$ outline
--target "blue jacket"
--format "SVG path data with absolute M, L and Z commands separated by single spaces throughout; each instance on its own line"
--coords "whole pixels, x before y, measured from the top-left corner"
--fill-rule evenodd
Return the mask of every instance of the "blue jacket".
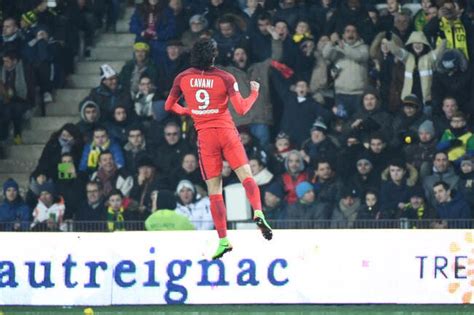
M 6 200 L 0 204 L 0 223 L 6 223 L 0 230 L 10 231 L 13 230 L 13 222 L 21 222 L 21 230 L 28 230 L 30 222 L 30 215 L 31 211 L 26 204 L 22 199 L 23 198 L 18 197 L 14 202 L 9 202 Z
M 120 146 L 111 139 L 110 142 L 108 149 L 111 152 L 115 162 L 117 168 L 121 168 L 125 165 L 125 161 L 122 149 Z M 92 169 L 91 170 L 88 166 L 88 158 L 92 148 L 92 143 L 90 143 L 85 145 L 80 163 L 79 168 L 80 171 L 87 171 L 92 172 L 96 170 L 96 168 Z
M 462 194 L 457 192 L 453 192 L 453 196 L 450 202 L 439 204 L 435 206 L 437 214 L 440 219 L 454 220 L 465 219 L 470 219 L 470 208 L 468 204 Z M 448 227 L 453 228 L 469 228 L 469 223 L 465 223 L 459 222 L 460 223 L 452 222 L 448 222 Z

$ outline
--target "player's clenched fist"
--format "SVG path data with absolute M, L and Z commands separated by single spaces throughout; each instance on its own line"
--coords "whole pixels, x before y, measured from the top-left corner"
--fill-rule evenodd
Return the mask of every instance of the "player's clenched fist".
M 255 91 L 259 91 L 260 85 L 261 84 L 255 81 L 250 81 L 250 86 L 251 90 Z

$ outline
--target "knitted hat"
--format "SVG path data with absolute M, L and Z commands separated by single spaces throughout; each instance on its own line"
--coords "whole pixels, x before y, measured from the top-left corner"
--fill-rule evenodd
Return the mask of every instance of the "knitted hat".
M 421 105 L 420 101 L 416 95 L 412 94 L 408 95 L 403 98 L 403 105 L 406 106 L 410 106 L 414 107 L 418 109 L 421 108 Z
M 358 193 L 355 187 L 349 186 L 344 186 L 341 190 L 340 198 L 352 197 L 354 198 L 358 196 Z
M 36 23 L 37 23 L 38 19 L 36 13 L 33 11 L 29 11 L 25 13 L 21 16 L 22 21 L 23 21 L 28 25 L 32 25 Z
M 442 56 L 440 61 L 441 65 L 444 69 L 449 71 L 453 70 L 459 66 L 459 58 L 457 53 L 453 50 L 447 50 Z
M 136 42 L 133 47 L 135 51 L 136 50 L 145 50 L 143 51 L 148 52 L 150 51 L 150 47 L 147 43 L 143 42 Z
M 275 182 L 271 184 L 266 188 L 265 192 L 268 192 L 281 199 L 283 199 L 285 195 L 282 185 L 277 182 Z
M 474 162 L 470 157 L 466 156 L 464 157 L 463 157 L 460 163 L 460 167 L 461 167 L 466 164 L 467 165 L 469 165 L 474 166 Z
M 363 94 L 363 95 L 362 99 L 363 98 L 367 95 L 374 95 L 378 100 L 380 97 L 379 93 L 377 89 L 371 86 L 368 86 L 365 90 Z
M 151 167 L 155 168 L 156 167 L 155 164 L 152 159 L 148 156 L 142 156 L 137 162 L 137 169 L 139 169 L 141 167 L 148 166 L 146 167 Z
M 167 41 L 166 45 L 168 46 L 166 47 L 173 46 L 183 46 L 183 42 L 182 44 L 181 40 L 177 39 L 172 39 L 168 41 Z
M 290 139 L 289 135 L 284 132 L 279 132 L 275 139 L 275 141 L 282 139 L 285 139 L 290 140 Z
M 357 165 L 360 162 L 365 162 L 371 166 L 372 168 L 373 164 L 369 157 L 367 156 L 360 155 L 356 162 Z
M 167 209 L 172 210 L 176 209 L 177 203 L 176 198 L 173 192 L 171 191 L 165 190 L 161 190 L 158 192 L 157 203 L 157 210 Z
M 196 14 L 191 17 L 189 21 L 189 25 L 191 26 L 191 24 L 195 23 L 199 23 L 203 24 L 203 28 L 207 28 L 208 24 L 208 20 L 203 16 L 205 15 Z
M 39 186 L 39 193 L 41 194 L 43 192 L 47 192 L 53 195 L 54 195 L 56 191 L 53 182 L 50 182 L 48 181 Z
M 425 196 L 424 191 L 422 187 L 418 185 L 415 185 L 409 189 L 408 196 L 410 198 L 414 197 L 418 197 L 425 198 Z
M 3 184 L 3 191 L 4 195 L 9 188 L 14 188 L 17 192 L 19 189 L 18 183 L 14 180 L 15 179 L 10 178 Z
M 178 195 L 183 188 L 187 188 L 191 190 L 193 193 L 194 195 L 195 191 L 195 187 L 191 181 L 187 180 L 182 180 L 178 183 L 177 187 L 176 192 Z
M 327 126 L 322 119 L 318 118 L 313 124 L 312 129 L 311 127 L 311 132 L 316 131 L 320 131 L 324 133 L 327 133 Z
M 312 184 L 306 181 L 303 181 L 296 186 L 296 192 L 297 196 L 299 199 L 303 197 L 306 193 L 312 190 L 313 190 L 313 188 Z
M 426 120 L 419 126 L 418 131 L 418 133 L 424 132 L 428 133 L 432 136 L 436 135 L 435 134 L 435 131 L 433 122 L 430 120 Z
M 103 64 L 100 68 L 100 76 L 101 80 L 112 78 L 112 77 L 117 76 L 117 72 L 109 65 L 107 64 Z

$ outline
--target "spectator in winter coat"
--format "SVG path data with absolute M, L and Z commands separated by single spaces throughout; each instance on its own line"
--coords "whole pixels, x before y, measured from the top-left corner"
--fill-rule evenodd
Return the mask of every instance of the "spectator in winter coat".
M 471 211 L 471 218 L 474 218 L 474 161 L 472 158 L 464 157 L 460 164 L 460 168 L 461 172 L 460 173 L 459 192 L 463 195 L 470 207 Z
M 19 188 L 17 182 L 10 177 L 3 185 L 3 194 L 5 199 L 0 205 L 0 231 L 24 231 L 29 229 L 30 217 L 31 211 L 23 200 L 19 193 Z
M 39 168 L 37 168 L 31 173 L 28 189 L 25 199 L 27 204 L 30 209 L 34 209 L 37 204 L 40 193 L 40 186 L 46 183 L 53 184 L 53 180 L 46 175 L 46 171 Z
M 369 147 L 368 151 L 369 159 L 372 162 L 374 170 L 373 169 L 374 173 L 380 176 L 384 170 L 388 167 L 388 164 L 393 157 L 394 152 L 387 144 L 385 139 L 383 135 L 376 132 L 370 136 L 369 143 Z
M 180 167 L 174 171 L 170 177 L 171 182 L 171 186 L 174 190 L 180 181 L 185 179 L 189 181 L 193 184 L 195 188 L 197 193 L 203 196 L 207 195 L 205 182 L 202 178 L 201 172 L 199 168 L 198 159 L 194 152 L 190 152 L 183 155 L 181 162 Z
M 406 96 L 403 100 L 402 109 L 398 115 L 394 119 L 392 124 L 393 134 L 391 145 L 393 148 L 397 148 L 407 141 L 407 137 L 415 138 L 417 134 L 419 126 L 425 121 L 427 120 L 427 116 L 423 112 L 423 106 L 415 94 Z
M 217 48 L 219 52 L 216 62 L 218 64 L 225 66 L 229 65 L 232 61 L 233 52 L 237 47 L 246 46 L 248 43 L 248 37 L 244 35 L 244 34 L 237 24 L 236 17 L 232 15 L 226 15 L 219 17 L 217 23 L 217 32 L 213 37 L 217 44 Z
M 449 184 L 443 181 L 439 181 L 434 184 L 432 189 L 436 199 L 437 203 L 435 207 L 438 217 L 443 220 L 436 228 L 469 228 L 470 226 L 469 222 L 455 221 L 456 220 L 466 220 L 471 219 L 471 214 L 469 206 L 463 195 L 451 189 Z
M 126 107 L 127 112 L 131 112 L 131 105 L 130 92 L 118 84 L 118 76 L 115 70 L 107 64 L 103 64 L 100 69 L 101 71 L 100 76 L 101 82 L 98 87 L 91 89 L 88 99 L 99 105 L 101 116 L 101 121 L 111 121 L 113 116 L 113 112 L 116 106 L 121 105 Z
M 457 190 L 459 183 L 460 179 L 455 173 L 449 161 L 447 153 L 443 152 L 438 152 L 434 155 L 433 164 L 433 170 L 432 175 L 428 176 L 423 179 L 423 186 L 425 193 L 426 198 L 429 206 L 432 207 L 436 206 L 437 202 L 433 190 L 433 186 L 436 182 L 441 181 L 448 183 L 451 190 Z
M 285 202 L 290 205 L 296 203 L 298 199 L 296 192 L 296 186 L 300 183 L 308 179 L 308 175 L 305 171 L 305 166 L 303 158 L 299 152 L 295 150 L 290 151 L 285 160 L 285 166 L 286 172 L 281 175 L 281 180 L 283 188 L 285 192 Z
M 287 22 L 283 20 L 275 20 L 274 23 L 275 30 L 279 35 L 280 39 L 282 40 L 283 46 L 283 55 L 281 60 L 283 64 L 294 70 L 297 66 L 298 62 L 298 54 L 299 56 L 298 46 L 292 41 Z
M 401 97 L 403 99 L 410 94 L 414 94 L 425 104 L 432 102 L 432 88 L 433 72 L 440 57 L 445 49 L 445 41 L 435 50 L 431 50 L 429 43 L 425 36 L 422 32 L 412 32 L 406 44 L 405 49 L 398 45 L 395 40 L 390 40 L 388 44 L 391 53 L 392 53 L 405 64 L 405 77 Z
M 397 159 L 390 162 L 388 170 L 382 174 L 382 183 L 380 193 L 381 199 L 380 197 L 381 213 L 383 218 L 390 219 L 394 218 L 395 216 L 404 206 L 409 200 L 409 191 L 416 183 L 418 179 L 418 174 L 415 168 L 406 164 L 402 159 Z
M 141 5 L 138 5 L 131 18 L 130 25 L 130 32 L 136 35 L 136 42 L 147 42 L 151 47 L 151 52 L 152 60 L 155 61 L 163 60 L 165 56 L 166 41 L 170 40 L 176 36 L 176 21 L 172 10 L 167 5 L 166 1 L 145 0 Z
M 362 153 L 366 152 L 367 150 L 364 145 L 360 140 L 360 137 L 357 131 L 353 131 L 348 133 L 345 137 L 345 139 L 341 142 L 341 146 L 338 152 L 338 157 L 336 163 L 336 168 L 341 179 L 342 178 L 348 178 L 355 174 L 357 170 L 356 167 L 356 163 Z
M 409 199 L 407 203 L 403 207 L 399 208 L 399 212 L 395 216 L 396 219 L 401 219 L 416 220 L 429 219 L 431 216 L 431 209 L 427 205 L 425 201 L 424 190 L 419 186 L 413 186 L 410 190 L 408 195 Z M 401 226 L 401 228 L 406 228 L 427 227 L 420 222 L 410 222 L 408 226 Z
M 238 47 L 233 51 L 231 64 L 223 69 L 233 75 L 238 83 L 240 92 L 244 98 L 251 94 L 247 82 L 254 80 L 259 80 L 263 88 L 259 92 L 259 96 L 248 113 L 243 116 L 238 115 L 232 105 L 228 107 L 236 126 L 248 125 L 253 136 L 257 138 L 262 146 L 267 146 L 270 141 L 270 127 L 273 123 L 273 107 L 270 96 L 269 82 L 270 68 L 273 61 L 280 61 L 282 54 L 282 43 L 273 27 L 269 26 L 269 32 L 273 38 L 271 43 L 272 47 L 271 51 L 272 55 L 268 58 L 258 63 L 250 64 L 248 50 L 244 47 Z
M 336 98 L 336 105 L 333 111 L 340 117 L 350 117 L 360 106 L 362 94 L 367 86 L 368 78 L 368 62 L 369 56 L 368 47 L 360 38 L 357 26 L 353 24 L 347 24 L 344 29 L 342 41 L 337 33 L 333 33 L 330 38 L 331 42 L 326 45 L 323 50 L 323 57 L 334 64 L 332 71 L 332 75 L 334 79 Z
M 143 129 L 138 125 L 133 125 L 128 128 L 127 132 L 128 136 L 128 141 L 123 148 L 124 155 L 125 161 L 125 166 L 127 170 L 130 174 L 136 174 L 138 170 L 137 165 L 138 162 L 142 157 L 151 155 L 148 149 L 147 143 L 145 142 Z
M 397 58 L 389 49 L 389 40 L 386 39 L 391 36 L 395 46 L 402 47 L 404 42 L 395 34 L 390 35 L 386 32 L 381 32 L 375 38 L 370 47 L 370 56 L 373 63 L 373 67 L 369 72 L 375 86 L 379 87 L 380 93 L 380 105 L 386 110 L 392 113 L 398 112 L 400 106 L 401 93 L 404 82 L 404 63 Z
M 274 175 L 270 172 L 266 166 L 267 157 L 266 154 L 262 155 L 256 154 L 249 157 L 249 166 L 250 164 L 252 174 L 255 180 L 261 191 L 265 191 L 266 187 L 273 181 Z
M 64 229 L 62 225 L 65 209 L 64 201 L 61 196 L 57 196 L 53 183 L 46 183 L 41 185 L 39 189 L 40 193 L 37 204 L 33 211 L 33 221 L 30 228 L 34 231 L 58 231 Z
M 125 168 L 118 168 L 113 155 L 110 151 L 102 151 L 98 158 L 98 167 L 96 171 L 90 177 L 91 181 L 97 180 L 102 184 L 104 195 L 108 195 L 112 190 L 117 189 L 121 191 L 122 195 L 128 197 L 134 185 L 134 181 L 132 176 L 128 174 Z
M 113 111 L 113 115 L 112 119 L 104 124 L 111 139 L 113 141 L 122 147 L 126 144 L 128 140 L 127 130 L 136 122 L 130 117 L 130 113 L 127 113 L 126 107 L 122 105 L 117 105 Z
M 474 157 L 474 136 L 467 126 L 466 117 L 462 112 L 457 112 L 453 114 L 450 123 L 450 128 L 445 130 L 437 147 L 438 150 L 447 151 L 449 161 L 453 162 L 457 167 L 464 156 Z
M 158 71 L 156 66 L 149 56 L 150 52 L 150 48 L 148 44 L 144 42 L 138 42 L 133 45 L 134 51 L 134 59 L 127 61 L 120 72 L 118 80 L 119 84 L 128 92 L 129 90 L 133 99 L 139 91 L 139 82 L 144 75 L 150 78 L 152 84 L 156 86 L 158 81 L 157 72 Z
M 110 139 L 106 129 L 100 126 L 94 129 L 93 138 L 91 142 L 85 145 L 82 156 L 81 161 L 79 165 L 79 171 L 91 173 L 97 169 L 99 160 L 99 156 L 102 152 L 107 151 L 111 153 L 113 157 L 114 161 L 118 168 L 122 168 L 125 162 L 122 150 L 120 146 L 112 140 Z
M 323 58 L 323 49 L 326 44 L 329 43 L 329 37 L 325 36 L 322 36 L 317 43 L 316 48 L 314 51 L 314 55 L 315 63 L 312 71 L 311 78 L 309 84 L 309 88 L 312 94 L 315 101 L 320 104 L 324 104 L 329 103 L 329 99 L 334 99 L 333 90 L 330 84 L 330 78 L 328 74 L 329 62 Z
M 5 18 L 3 21 L 2 35 L 0 38 L 0 49 L 2 52 L 11 51 L 21 52 L 23 48 L 25 43 L 15 18 Z
M 185 51 L 190 51 L 192 47 L 202 34 L 207 30 L 208 26 L 208 21 L 203 15 L 199 14 L 194 14 L 189 20 L 189 29 L 184 32 L 181 38 Z
M 269 150 L 270 153 L 269 158 L 268 166 L 270 171 L 276 176 L 280 176 L 281 174 L 285 172 L 285 160 L 291 150 L 292 150 L 292 146 L 290 142 L 290 138 L 285 132 L 280 132 L 275 138 L 274 144 Z
M 318 118 L 311 129 L 311 138 L 302 143 L 302 148 L 301 153 L 305 161 L 310 164 L 314 161 L 318 159 L 328 159 L 335 160 L 337 155 L 337 148 L 331 139 L 327 135 L 328 129 L 325 123 Z
M 75 215 L 75 225 L 76 231 L 105 231 L 105 226 L 98 222 L 105 221 L 107 217 L 107 212 L 106 207 L 104 202 L 104 198 L 102 186 L 99 182 L 92 181 L 87 183 L 86 188 L 86 194 L 87 198 L 78 205 L 78 209 Z
M 384 135 L 388 140 L 392 134 L 391 126 L 392 120 L 391 115 L 381 109 L 380 101 L 378 91 L 372 88 L 367 88 L 362 97 L 362 106 L 349 121 L 346 127 L 349 131 L 357 131 L 363 142 L 367 142 L 371 133 L 378 131 Z
M 79 130 L 74 124 L 68 123 L 64 125 L 57 131 L 53 133 L 45 146 L 39 159 L 37 168 L 44 170 L 48 178 L 52 178 L 54 180 L 58 180 L 58 165 L 61 161 L 62 155 L 68 152 L 73 158 L 76 169 L 79 167 L 79 161 L 81 157 L 84 144 Z
M 413 138 L 410 142 L 405 144 L 403 149 L 406 157 L 407 162 L 415 167 L 419 172 L 421 179 L 431 174 L 432 167 L 432 163 L 435 153 L 437 152 L 436 147 L 436 135 L 435 131 L 434 126 L 431 120 L 426 120 L 418 127 L 418 134 L 417 138 Z
M 34 76 L 29 68 L 30 67 L 21 60 L 17 52 L 13 51 L 8 51 L 3 54 L 3 66 L 0 73 L 7 96 L 3 100 L 4 105 L 8 109 L 8 115 L 10 116 L 13 123 L 14 131 L 14 140 L 17 145 L 22 143 L 21 135 L 23 127 L 23 115 L 29 110 L 34 107 L 35 103 L 34 97 L 35 93 L 35 81 L 33 80 Z
M 155 106 L 163 108 L 162 110 L 164 113 L 164 100 L 159 100 L 160 96 L 158 92 L 156 91 L 156 87 L 153 83 L 151 78 L 145 74 L 140 77 L 138 87 L 138 92 L 134 96 L 134 110 L 137 117 L 139 121 L 143 122 L 148 126 L 153 118 L 153 112 Z M 161 120 L 165 117 L 158 117 L 157 120 Z
M 339 201 L 334 209 L 332 213 L 331 222 L 331 228 L 350 228 L 354 227 L 355 222 L 358 216 L 358 211 L 361 205 L 361 201 L 355 188 L 349 186 L 345 186 L 342 190 Z
M 100 109 L 98 105 L 94 102 L 86 98 L 82 103 L 81 101 L 80 110 L 80 117 L 81 119 L 76 125 L 79 129 L 82 135 L 83 143 L 88 143 L 92 141 L 94 129 L 97 127 L 100 120 Z
M 288 206 L 287 212 L 288 216 L 287 215 L 288 220 L 292 220 L 296 221 L 290 223 L 292 228 L 310 228 L 327 227 L 327 223 L 323 222 L 316 223 L 311 221 L 320 220 L 330 220 L 332 207 L 323 201 L 319 200 L 319 196 L 314 192 L 313 187 L 310 182 L 304 181 L 296 185 L 296 194 L 298 198 L 297 202 Z
M 423 31 L 424 27 L 434 16 L 438 16 L 435 13 L 433 17 L 432 9 L 431 11 L 430 8 L 436 8 L 434 5 L 434 1 L 432 0 L 422 0 L 421 3 L 421 9 L 417 12 L 413 18 L 414 26 L 416 31 Z
M 473 100 L 474 90 L 473 86 L 474 82 L 471 68 L 468 61 L 461 52 L 456 49 L 446 50 L 441 57 L 436 68 L 433 78 L 432 90 L 433 106 L 435 110 L 439 110 L 444 99 L 448 96 L 455 97 L 459 106 L 459 109 L 465 113 L 470 115 L 474 114 Z
M 196 230 L 211 230 L 214 226 L 210 209 L 210 202 L 207 196 L 203 197 L 198 194 L 193 184 L 187 180 L 181 180 L 176 189 L 176 194 L 178 197 L 178 203 L 175 211 L 189 219 L 194 226 Z
M 331 115 L 328 111 L 310 97 L 309 92 L 308 83 L 302 79 L 297 81 L 293 91 L 283 76 L 278 72 L 272 71 L 272 82 L 283 106 L 283 111 L 280 123 L 280 130 L 289 135 L 293 144 L 297 147 L 301 147 L 302 143 L 307 139 L 308 132 L 318 117 L 321 117 L 323 123 L 324 119 L 328 123 Z
M 335 206 L 342 188 L 342 183 L 338 179 L 334 170 L 332 166 L 332 160 L 322 158 L 314 161 L 314 173 L 310 181 L 313 185 L 314 189 L 319 201 L 327 203 L 331 208 Z
M 380 190 L 381 178 L 380 174 L 376 174 L 374 171 L 373 164 L 368 154 L 366 153 L 362 153 L 357 157 L 356 166 L 357 171 L 349 180 L 349 185 L 356 188 L 357 192 L 359 193 L 359 197 L 363 200 L 367 191 L 372 190 Z
M 62 154 L 60 162 L 57 167 L 58 171 L 58 177 L 56 181 L 56 189 L 59 195 L 63 197 L 65 206 L 64 220 L 68 220 L 74 217 L 80 203 L 85 198 L 84 189 L 86 179 L 77 172 L 73 155 L 69 153 Z
M 371 43 L 376 34 L 376 30 L 361 0 L 346 0 L 344 1 L 340 1 L 341 5 L 336 10 L 325 26 L 325 33 L 327 36 L 331 36 L 335 33 L 342 34 L 347 25 L 354 25 L 359 31 L 361 37 L 365 43 Z
M 130 197 L 138 203 L 138 208 L 137 219 L 144 220 L 150 213 L 153 210 L 150 203 L 151 201 L 151 195 L 153 191 L 162 190 L 167 190 L 171 188 L 168 178 L 162 175 L 157 171 L 152 159 L 146 155 L 136 162 L 138 171 L 135 175 L 133 181 L 134 182 L 133 187 L 130 192 Z
M 157 89 L 160 93 L 160 97 L 163 99 L 167 98 L 171 89 L 174 79 L 179 73 L 189 67 L 189 54 L 183 50 L 183 44 L 178 40 L 169 40 L 166 45 L 166 54 L 164 58 L 160 60 L 160 61 L 157 65 L 158 76 Z
M 377 227 L 375 222 L 369 222 L 374 220 L 378 220 L 381 218 L 379 198 L 379 193 L 375 190 L 367 190 L 364 195 L 363 199 L 365 202 L 360 207 L 357 211 L 357 216 L 356 220 L 355 227 L 362 228 L 372 228 Z
M 277 182 L 274 182 L 267 186 L 264 192 L 263 205 L 263 210 L 267 219 L 273 221 L 273 227 L 278 228 L 286 228 L 287 226 L 285 221 L 284 221 L 287 217 L 287 210 L 286 205 L 284 202 L 285 193 L 284 192 L 281 183 Z
M 271 21 L 272 18 L 270 14 L 266 12 L 258 13 L 256 18 L 257 22 L 256 27 L 249 32 L 250 38 L 249 43 L 250 49 L 250 55 L 248 56 L 251 62 L 261 62 L 271 57 L 272 51 L 272 36 L 269 32 L 270 27 L 272 26 Z
M 450 128 L 450 121 L 452 117 L 455 113 L 459 111 L 459 107 L 456 98 L 451 96 L 446 96 L 442 102 L 442 107 L 434 112 L 433 122 L 435 123 L 436 137 L 438 139 L 442 137 L 443 131 Z
M 156 149 L 155 159 L 155 163 L 158 169 L 168 174 L 178 167 L 182 156 L 192 150 L 191 146 L 181 137 L 181 133 L 179 125 L 172 121 L 167 123 L 164 129 L 165 143 Z

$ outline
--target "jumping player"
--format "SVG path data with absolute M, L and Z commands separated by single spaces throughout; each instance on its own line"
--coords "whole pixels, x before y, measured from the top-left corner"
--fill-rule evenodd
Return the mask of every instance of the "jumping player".
M 227 107 L 229 97 L 238 115 L 245 115 L 251 108 L 258 96 L 260 84 L 254 81 L 250 82 L 251 93 L 247 99 L 242 98 L 235 78 L 229 73 L 214 67 L 214 61 L 217 55 L 217 45 L 212 39 L 202 39 L 194 44 L 191 53 L 191 68 L 182 72 L 176 77 L 164 108 L 179 115 L 189 115 L 193 118 L 198 136 L 198 150 L 200 166 L 203 178 L 206 182 L 210 198 L 213 221 L 220 239 L 218 247 L 212 259 L 221 258 L 225 253 L 232 250 L 232 246 L 227 238 L 226 217 L 226 209 L 222 195 L 222 181 L 221 172 L 223 164 L 223 158 L 228 161 L 231 167 L 236 173 L 244 188 L 253 210 L 253 219 L 261 231 L 264 238 L 268 240 L 272 240 L 272 230 L 265 219 L 262 208 L 259 188 L 253 178 L 246 154 L 238 133 Z M 181 107 L 178 102 L 182 94 L 188 107 Z

